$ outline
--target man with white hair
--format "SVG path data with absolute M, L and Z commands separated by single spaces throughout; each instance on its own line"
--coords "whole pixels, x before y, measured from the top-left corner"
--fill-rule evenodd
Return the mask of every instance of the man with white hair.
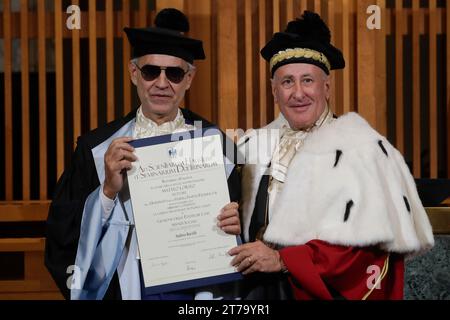
M 228 253 L 234 256 L 232 263 L 247 276 L 243 299 L 401 299 L 403 295 L 404 256 L 418 253 L 433 246 L 434 242 L 430 224 L 417 192 L 414 181 L 400 153 L 355 112 L 336 118 L 329 108 L 331 70 L 344 68 L 345 64 L 341 51 L 332 45 L 330 31 L 318 14 L 305 11 L 302 17 L 290 22 L 285 31 L 276 33 L 261 51 L 262 56 L 270 63 L 272 94 L 280 109 L 280 116 L 267 126 L 243 137 L 238 145 L 243 154 L 250 154 L 242 171 L 242 198 L 241 205 L 244 238 L 247 243 L 234 248 Z

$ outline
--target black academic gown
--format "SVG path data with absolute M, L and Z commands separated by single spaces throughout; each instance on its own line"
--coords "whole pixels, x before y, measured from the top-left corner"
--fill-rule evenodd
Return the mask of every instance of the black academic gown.
M 113 135 L 118 130 L 135 117 L 136 109 L 124 117 L 114 121 L 103 127 L 94 130 L 78 138 L 77 145 L 72 158 L 71 164 L 64 172 L 58 181 L 48 215 L 45 254 L 45 264 L 60 290 L 66 299 L 70 299 L 70 292 L 67 283 L 73 271 L 70 267 L 74 265 L 76 256 L 83 210 L 86 199 L 100 184 L 97 174 L 93 156 L 91 150 Z M 240 178 L 236 166 L 228 179 L 228 187 L 231 201 L 240 201 Z M 181 109 L 183 115 L 187 123 L 201 122 L 203 128 L 213 127 L 214 125 L 189 110 Z M 120 299 L 120 287 L 116 272 L 105 295 L 104 299 Z M 234 143 L 223 143 L 224 155 L 236 155 Z M 226 146 L 232 146 L 233 150 L 225 150 Z M 226 135 L 222 133 L 225 141 Z M 229 160 L 236 161 L 234 157 Z

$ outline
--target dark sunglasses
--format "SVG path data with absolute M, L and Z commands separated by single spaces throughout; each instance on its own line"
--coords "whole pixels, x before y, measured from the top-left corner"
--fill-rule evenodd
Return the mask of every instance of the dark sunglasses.
M 185 71 L 180 67 L 169 66 L 167 67 L 147 64 L 141 67 L 135 64 L 137 68 L 141 71 L 141 74 L 144 80 L 148 81 L 152 81 L 156 79 L 160 76 L 161 70 L 164 70 L 167 78 L 170 82 L 177 84 L 183 80 L 185 75 L 189 70 Z

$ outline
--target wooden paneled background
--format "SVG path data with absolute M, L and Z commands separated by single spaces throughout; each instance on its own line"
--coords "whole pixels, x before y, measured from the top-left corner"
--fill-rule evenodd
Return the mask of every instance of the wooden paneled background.
M 156 13 L 163 7 L 175 7 L 187 13 L 191 24 L 190 36 L 203 40 L 207 59 L 198 63 L 196 79 L 185 100 L 185 106 L 215 122 L 223 129 L 244 129 L 260 127 L 271 121 L 278 113 L 270 92 L 268 65 L 259 55 L 259 51 L 275 32 L 283 30 L 287 23 L 306 9 L 320 13 L 331 29 L 333 43 L 343 51 L 347 66 L 344 70 L 332 72 L 333 81 L 331 106 L 338 115 L 356 110 L 392 142 L 404 155 L 416 178 L 450 178 L 450 63 L 450 41 L 446 41 L 450 30 L 449 0 L 357 0 L 96 0 L 36 0 L 1 0 L 0 5 L 0 142 L 0 223 L 39 223 L 45 220 L 49 201 L 57 179 L 68 164 L 77 136 L 127 113 L 138 105 L 136 95 L 128 76 L 127 65 L 130 58 L 130 47 L 122 30 L 124 26 L 141 27 L 150 25 Z M 0 297 L 17 297 L 22 291 L 35 292 L 31 297 L 51 297 L 55 288 L 37 265 L 42 262 L 43 241 L 25 235 L 19 239 L 4 237 L 0 240 L 0 252 L 22 252 L 25 266 L 22 279 L 0 281 Z M 66 10 L 72 3 L 81 7 L 81 30 L 70 30 L 65 26 L 69 15 Z M 371 13 L 366 12 L 369 5 L 378 5 L 381 10 L 381 30 L 369 30 L 365 24 Z

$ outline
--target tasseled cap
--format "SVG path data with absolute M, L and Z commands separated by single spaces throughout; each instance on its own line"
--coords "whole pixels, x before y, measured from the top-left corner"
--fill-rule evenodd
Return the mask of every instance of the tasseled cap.
M 187 18 L 183 13 L 176 9 L 172 8 L 167 8 L 160 11 L 155 18 L 155 27 L 141 28 L 123 28 L 128 37 L 130 44 L 133 48 L 132 58 L 137 58 L 149 54 L 164 54 L 178 57 L 192 64 L 194 60 L 205 59 L 202 41 L 186 37 L 184 33 L 189 31 L 189 23 Z
M 261 51 L 262 57 L 270 63 L 270 68 L 272 77 L 277 68 L 290 63 L 308 63 L 313 64 L 319 67 L 329 74 L 330 70 L 337 69 L 341 69 L 345 67 L 345 61 L 343 57 L 342 52 L 331 44 L 331 35 L 330 30 L 318 14 L 308 11 L 304 11 L 302 17 L 289 22 L 285 31 L 281 32 L 275 33 L 272 38 Z

